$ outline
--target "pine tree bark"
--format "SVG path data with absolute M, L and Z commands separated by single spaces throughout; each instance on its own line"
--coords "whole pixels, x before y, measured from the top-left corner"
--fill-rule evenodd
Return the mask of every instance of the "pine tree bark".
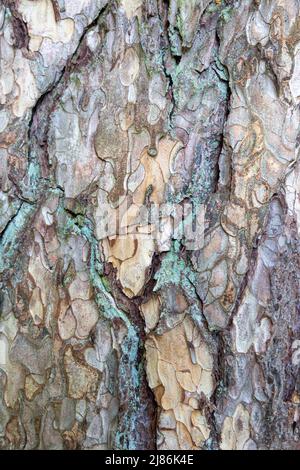
M 2 0 L 0 7 L 0 274 L 0 446 L 4 449 L 237 449 L 300 449 L 299 413 L 300 399 L 299 198 L 300 0 Z M 191 210 L 178 226 L 178 212 Z M 201 224 L 197 224 L 199 207 L 206 212 Z

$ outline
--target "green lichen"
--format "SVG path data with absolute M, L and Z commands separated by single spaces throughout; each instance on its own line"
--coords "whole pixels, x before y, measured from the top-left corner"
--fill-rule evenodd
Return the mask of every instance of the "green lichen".
M 160 269 L 155 274 L 154 278 L 157 282 L 153 291 L 157 291 L 170 284 L 176 285 L 182 287 L 187 294 L 193 299 L 197 298 L 194 285 L 195 283 L 195 274 L 191 268 L 187 265 L 185 261 L 180 255 L 181 243 L 175 239 L 170 250 L 164 257 L 161 263 Z
M 103 268 L 103 264 L 101 260 L 98 245 L 98 241 L 94 235 L 92 223 L 89 219 L 81 216 L 72 217 L 69 213 L 65 211 L 66 223 L 64 228 L 64 232 L 69 234 L 73 233 L 86 238 L 90 245 L 90 279 L 95 291 L 95 300 L 98 306 L 100 313 L 105 318 L 111 321 L 118 319 L 122 320 L 127 329 L 127 335 L 120 347 L 122 352 L 119 365 L 119 377 L 122 378 L 122 383 L 127 380 L 126 387 L 129 397 L 126 409 L 122 418 L 122 430 L 117 430 L 115 438 L 115 444 L 117 449 L 133 450 L 137 447 L 134 438 L 137 422 L 138 413 L 142 406 L 140 390 L 141 378 L 144 370 L 142 364 L 139 364 L 138 357 L 140 342 L 138 333 L 134 325 L 133 326 L 125 313 L 117 307 L 114 299 L 108 289 L 108 282 L 105 278 Z
M 186 312 L 192 319 L 197 326 L 200 327 L 203 319 L 201 308 L 199 304 L 199 298 L 197 294 L 195 286 L 196 284 L 196 275 L 191 267 L 180 255 L 181 244 L 179 240 L 175 240 L 169 252 L 162 258 L 161 266 L 153 278 L 157 281 L 155 286 L 154 291 L 159 291 L 160 289 L 167 288 L 171 284 L 182 288 L 190 303 L 190 306 Z
M 231 19 L 233 12 L 233 8 L 230 6 L 226 6 L 228 7 L 225 7 L 221 10 L 220 15 L 221 20 L 223 20 L 226 24 Z
M 215 13 L 219 10 L 220 6 L 220 5 L 215 4 L 217 3 L 212 3 L 212 4 L 208 6 L 207 11 L 207 12 L 211 14 Z
M 14 218 L 11 221 L 6 228 L 4 233 L 1 238 L 0 247 L 0 273 L 2 273 L 6 270 L 10 268 L 19 245 L 19 240 L 21 235 L 28 224 L 30 218 L 36 210 L 35 206 L 27 202 L 23 202 Z
M 80 88 L 81 86 L 81 81 L 78 75 L 74 73 L 70 76 L 70 81 L 76 86 L 74 87 Z
M 222 64 L 217 54 L 216 53 L 214 58 L 215 60 L 215 70 L 218 75 L 222 81 L 228 82 L 229 80 L 229 76 L 227 68 Z M 224 84 L 221 83 L 220 86 L 222 91 Z M 226 87 L 226 94 L 228 93 L 227 86 Z
M 219 17 L 223 22 L 227 23 L 231 18 L 234 9 L 231 5 L 227 5 L 225 1 L 223 0 L 219 3 L 212 3 L 207 9 L 208 14 L 213 14 L 219 12 Z

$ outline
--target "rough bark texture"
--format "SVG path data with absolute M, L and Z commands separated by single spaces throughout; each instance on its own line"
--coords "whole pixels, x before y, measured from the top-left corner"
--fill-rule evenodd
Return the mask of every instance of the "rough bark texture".
M 0 6 L 0 273 L 0 447 L 8 449 L 299 449 L 300 363 L 299 234 L 300 220 L 298 147 L 300 87 L 300 0 L 2 0 Z M 161 233 L 153 238 L 153 224 L 143 224 L 137 215 L 140 205 L 171 203 L 180 208 L 185 203 L 206 207 L 204 242 L 192 250 L 171 229 L 173 214 L 160 213 Z M 122 225 L 103 237 L 103 220 L 112 220 L 117 212 Z

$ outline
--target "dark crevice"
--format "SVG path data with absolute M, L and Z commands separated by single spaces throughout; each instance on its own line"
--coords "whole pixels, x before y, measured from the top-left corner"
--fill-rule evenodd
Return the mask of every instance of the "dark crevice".
M 220 331 L 212 334 L 214 342 L 217 348 L 216 354 L 214 360 L 214 375 L 217 386 L 211 398 L 212 412 L 207 417 L 209 423 L 211 428 L 211 432 L 210 449 L 220 449 L 220 428 L 218 424 L 218 414 L 228 391 L 230 375 L 228 363 L 228 356 L 230 349 L 228 346 L 228 338 L 226 338 L 226 332 Z
M 219 61 L 222 66 L 225 70 L 228 77 L 226 81 L 218 74 L 220 80 L 226 83 L 227 87 L 227 91 L 226 106 L 224 112 L 223 128 L 222 133 L 220 137 L 220 141 L 219 152 L 217 159 L 218 164 L 217 165 L 217 172 L 216 189 L 215 193 L 219 191 L 220 171 L 220 159 L 222 152 L 230 151 L 225 148 L 225 141 L 224 136 L 227 123 L 230 112 L 230 104 L 232 92 L 230 85 L 230 76 L 229 71 L 226 64 L 222 63 L 219 56 L 220 46 L 220 39 L 218 31 L 218 28 L 216 28 L 216 34 L 217 56 Z
M 172 74 L 167 68 L 165 62 L 165 58 L 164 56 L 163 63 L 165 76 L 167 77 L 169 83 L 168 92 L 168 96 L 170 100 L 171 104 L 171 108 L 169 112 L 169 119 L 170 127 L 173 128 L 173 119 L 175 114 L 176 108 L 176 102 L 174 94 L 174 84 L 172 76 Z
M 171 108 L 169 112 L 169 124 L 172 129 L 173 125 L 173 118 L 176 108 L 176 102 L 174 94 L 174 84 L 171 70 L 169 70 L 166 61 L 168 53 L 174 60 L 177 67 L 181 59 L 181 57 L 174 56 L 171 51 L 171 46 L 168 32 L 170 25 L 168 18 L 169 0 L 163 0 L 161 6 L 161 12 L 159 12 L 159 20 L 161 24 L 161 28 L 163 32 L 165 43 L 166 45 L 163 51 L 162 59 L 162 63 L 164 74 L 168 81 L 168 90 L 167 95 L 171 103 Z M 165 21 L 163 18 L 163 13 L 165 16 Z
M 10 218 L 5 226 L 2 230 L 1 234 L 0 235 L 0 246 L 6 232 L 9 228 L 14 222 L 14 221 L 18 215 L 21 209 L 22 209 L 23 203 L 21 203 L 18 209 L 14 215 Z

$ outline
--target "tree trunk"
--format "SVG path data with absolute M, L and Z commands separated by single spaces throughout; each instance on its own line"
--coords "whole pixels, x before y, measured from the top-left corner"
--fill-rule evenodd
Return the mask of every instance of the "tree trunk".
M 3 0 L 0 9 L 0 181 L 1 185 L 0 244 L 1 293 L 0 298 L 0 446 L 4 449 L 300 449 L 299 410 L 300 403 L 299 196 L 300 168 L 298 163 L 300 82 L 300 0 Z

